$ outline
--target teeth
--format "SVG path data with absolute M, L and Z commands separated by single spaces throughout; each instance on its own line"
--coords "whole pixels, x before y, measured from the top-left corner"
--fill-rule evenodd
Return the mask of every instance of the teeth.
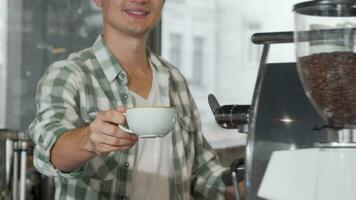
M 137 11 L 130 11 L 129 9 L 128 13 L 136 15 L 145 15 L 146 13 L 145 12 Z

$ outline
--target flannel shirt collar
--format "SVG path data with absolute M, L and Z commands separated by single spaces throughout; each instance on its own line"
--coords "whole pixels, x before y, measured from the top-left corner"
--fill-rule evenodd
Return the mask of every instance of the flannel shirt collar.
M 113 82 L 116 78 L 123 70 L 123 69 L 112 54 L 110 50 L 107 48 L 101 35 L 96 39 L 96 40 L 92 48 L 100 67 L 101 67 L 104 72 L 105 75 L 110 82 Z
M 112 83 L 117 77 L 120 73 L 124 72 L 123 68 L 122 67 L 117 60 L 112 54 L 110 50 L 105 44 L 102 36 L 100 35 L 96 40 L 92 46 L 93 52 L 99 64 L 103 70 L 105 75 L 110 82 Z M 149 54 L 149 60 L 155 69 L 159 72 L 161 72 L 168 75 L 170 73 L 170 69 L 162 63 L 160 59 L 148 48 L 147 51 L 148 56 Z

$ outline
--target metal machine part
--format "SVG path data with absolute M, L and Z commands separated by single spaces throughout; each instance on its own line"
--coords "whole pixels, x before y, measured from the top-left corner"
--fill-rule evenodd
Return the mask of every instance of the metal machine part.
M 246 200 L 260 200 L 257 194 L 263 176 L 272 153 L 279 150 L 289 150 L 320 147 L 325 148 L 355 148 L 355 117 L 354 108 L 356 100 L 349 101 L 349 109 L 340 110 L 336 109 L 332 110 L 325 109 L 325 105 L 340 105 L 339 98 L 332 98 L 338 96 L 337 90 L 326 89 L 334 84 L 327 85 L 324 89 L 324 95 L 328 92 L 334 93 L 331 97 L 315 101 L 319 96 L 313 94 L 313 92 L 320 92 L 317 87 L 311 88 L 306 86 L 310 86 L 313 80 L 304 79 L 309 71 L 301 75 L 301 69 L 297 67 L 297 63 L 266 63 L 271 44 L 290 43 L 296 42 L 297 48 L 297 59 L 299 66 L 303 57 L 323 53 L 333 53 L 336 49 L 350 57 L 354 57 L 356 46 L 356 26 L 355 22 L 356 10 L 356 0 L 317 0 L 296 4 L 294 8 L 296 15 L 296 32 L 285 32 L 257 33 L 252 36 L 252 43 L 264 45 L 253 96 L 251 107 L 243 116 L 247 116 L 248 136 L 245 159 L 246 165 L 245 174 Z M 351 74 L 346 74 L 348 84 L 342 85 L 350 99 L 355 98 L 355 80 L 356 68 L 352 68 Z M 214 105 L 212 109 L 215 115 L 218 106 Z M 310 73 L 319 74 L 311 71 L 315 67 L 310 65 Z M 240 126 L 226 126 L 238 129 Z M 354 62 L 350 61 L 350 66 L 354 66 Z M 334 78 L 335 82 L 343 78 Z M 333 77 L 337 73 L 329 75 Z M 321 80 L 318 78 L 313 81 Z
M 247 130 L 248 126 L 247 125 L 249 121 L 249 115 L 251 106 L 249 105 L 228 105 L 220 106 L 216 98 L 212 93 L 208 97 L 208 101 L 211 109 L 215 117 L 217 124 L 226 129 L 238 129 L 240 133 L 246 133 L 249 131 Z
M 288 150 L 292 149 L 313 147 L 318 142 L 324 143 L 334 138 L 335 130 L 327 127 L 326 122 L 322 119 L 308 99 L 304 91 L 297 72 L 296 63 L 278 63 L 270 64 L 266 63 L 269 50 L 270 44 L 285 43 L 293 41 L 293 32 L 278 32 L 274 33 L 262 33 L 254 34 L 252 38 L 253 42 L 262 43 L 264 47 L 254 92 L 252 104 L 248 112 L 244 114 L 248 117 L 247 123 L 243 126 L 248 126 L 248 136 L 246 148 L 245 162 L 246 167 L 244 176 L 246 190 L 245 197 L 249 200 L 258 200 L 262 198 L 257 197 L 257 192 L 270 157 L 273 152 L 277 150 Z M 211 106 L 214 113 L 217 113 L 216 108 L 221 106 Z
M 261 78 L 256 88 L 259 88 L 254 99 L 252 109 L 246 151 L 246 172 L 245 176 L 246 192 L 246 196 L 248 200 L 261 199 L 257 197 L 257 192 L 262 178 L 271 155 L 275 150 L 287 150 L 313 147 L 316 142 L 321 141 L 328 141 L 328 136 L 325 129 L 318 130 L 314 128 L 325 123 L 310 103 L 305 94 L 299 79 L 295 63 L 279 63 L 277 64 L 264 64 L 260 70 Z M 330 134 L 334 131 L 330 130 Z
M 24 132 L 17 131 L 6 129 L 0 129 L 0 195 L 0 200 L 45 200 L 54 198 L 54 187 L 55 189 L 53 178 L 47 177 L 38 173 L 32 165 L 32 153 L 33 143 L 29 140 Z
M 299 3 L 294 6 L 295 22 L 294 41 L 296 45 L 296 51 L 298 71 L 305 91 L 309 99 L 318 112 L 327 122 L 328 126 L 332 127 L 336 127 L 338 140 L 335 142 L 331 142 L 317 145 L 320 147 L 333 148 L 354 148 L 356 145 L 353 134 L 356 130 L 356 92 L 356 20 L 356 0 L 317 0 L 313 1 Z
M 0 146 L 1 150 L 0 157 L 1 162 L 0 165 L 0 176 L 3 177 L 0 181 L 0 200 L 11 200 L 15 199 L 24 200 L 26 199 L 26 178 L 27 154 L 28 144 L 27 139 L 24 133 L 10 130 L 0 129 Z
M 355 16 L 356 14 L 356 9 L 355 4 L 356 2 L 353 0 L 315 0 L 313 1 L 308 1 L 299 3 L 295 5 L 294 6 L 294 11 L 295 11 L 300 14 L 310 16 L 332 17 L 342 17 Z
M 237 159 L 232 162 L 230 169 L 231 176 L 234 188 L 236 200 L 241 200 L 242 198 L 242 192 L 240 188 L 238 183 L 244 179 L 245 167 L 245 160 L 243 159 Z

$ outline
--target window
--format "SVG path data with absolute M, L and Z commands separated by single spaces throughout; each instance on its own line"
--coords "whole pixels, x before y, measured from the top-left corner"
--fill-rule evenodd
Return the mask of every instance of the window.
M 169 59 L 172 64 L 177 67 L 181 67 L 182 62 L 182 37 L 181 35 L 172 33 L 169 40 L 170 42 Z
M 200 37 L 195 37 L 193 40 L 193 47 L 192 68 L 193 74 L 191 82 L 198 85 L 201 85 L 203 81 L 203 69 L 204 53 L 203 55 L 204 47 L 204 39 Z
M 244 47 L 245 51 L 242 52 L 243 66 L 246 70 L 254 68 L 253 66 L 257 67 L 259 63 L 261 56 L 262 47 L 259 45 L 253 44 L 251 41 L 251 37 L 253 34 L 261 31 L 261 26 L 260 22 L 256 21 L 252 21 L 247 19 L 243 19 L 245 20 L 242 20 L 242 25 L 243 29 L 241 30 L 243 38 L 242 39 Z
M 217 0 L 205 1 L 187 1 L 183 4 L 174 3 L 179 0 L 167 0 L 164 9 L 162 20 L 162 56 L 178 66 L 187 80 L 202 117 L 203 132 L 213 148 L 224 148 L 244 144 L 243 134 L 236 134 L 237 130 L 228 131 L 217 127 L 212 113 L 207 102 L 207 97 L 209 93 L 215 94 L 221 104 L 251 104 L 252 97 L 262 51 L 262 46 L 256 45 L 251 42 L 252 33 L 263 32 L 292 31 L 294 25 L 292 8 L 294 4 L 303 0 L 294 0 L 290 1 L 278 0 L 274 2 L 258 0 L 245 1 L 227 0 L 221 1 Z M 269 59 L 284 58 L 290 59 L 294 54 L 293 46 L 286 48 L 276 45 L 271 48 Z M 184 43 L 176 36 L 172 36 L 171 33 L 180 33 L 179 38 L 184 38 Z

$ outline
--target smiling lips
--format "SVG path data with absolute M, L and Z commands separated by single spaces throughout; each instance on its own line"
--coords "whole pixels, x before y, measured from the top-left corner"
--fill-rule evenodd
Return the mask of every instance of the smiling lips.
M 147 9 L 143 8 L 133 7 L 135 8 L 128 8 L 124 9 L 127 14 L 128 15 L 133 18 L 138 19 L 140 19 L 146 17 L 149 13 L 149 11 Z

